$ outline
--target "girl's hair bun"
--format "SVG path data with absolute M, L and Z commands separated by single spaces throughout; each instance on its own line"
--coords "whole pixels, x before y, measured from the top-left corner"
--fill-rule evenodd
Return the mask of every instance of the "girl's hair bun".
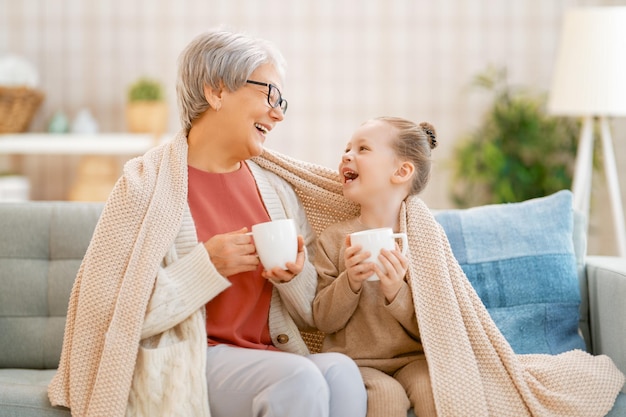
M 434 126 L 427 122 L 423 122 L 419 124 L 421 125 L 420 126 L 428 137 L 429 139 L 430 148 L 433 149 L 437 146 L 436 132 Z

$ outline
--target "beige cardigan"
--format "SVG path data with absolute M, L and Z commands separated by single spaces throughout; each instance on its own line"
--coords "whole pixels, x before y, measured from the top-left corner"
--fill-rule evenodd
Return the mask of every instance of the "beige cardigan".
M 58 372 L 49 388 L 51 403 L 70 406 L 76 416 L 123 416 L 132 399 L 131 389 L 146 310 L 155 279 L 133 280 L 133 276 L 155 277 L 163 257 L 175 242 L 186 211 L 186 140 L 180 133 L 174 140 L 129 163 L 125 175 L 118 183 L 107 203 L 84 262 L 80 268 L 70 301 L 62 355 Z M 516 355 L 500 333 L 452 254 L 445 234 L 421 199 L 408 198 L 401 214 L 401 228 L 408 233 L 411 258 L 409 277 L 425 352 L 428 359 L 437 411 L 439 416 L 603 416 L 609 411 L 625 378 L 607 356 L 594 357 L 579 350 L 557 355 Z M 358 208 L 343 198 L 338 174 L 332 170 L 267 151 L 254 161 L 291 183 L 306 209 L 308 219 L 317 234 L 331 223 L 357 216 Z M 206 390 L 202 376 L 190 380 L 190 397 L 208 405 Z M 201 334 L 201 320 L 189 324 L 190 333 Z M 201 362 L 187 362 L 182 368 L 196 368 L 202 374 Z M 156 220 L 162 226 L 158 231 L 145 225 Z M 86 279 L 100 275 L 100 280 Z M 167 358 L 160 358 L 167 368 Z M 101 286 L 113 289 L 103 292 Z
M 58 371 L 49 387 L 51 404 L 70 407 L 73 416 L 210 416 L 205 369 L 206 342 L 204 304 L 231 284 L 215 270 L 203 245 L 198 243 L 194 224 L 187 203 L 187 147 L 185 135 L 179 134 L 172 142 L 153 150 L 129 163 L 106 204 L 85 257 L 77 275 L 70 299 L 62 355 Z M 269 323 L 271 337 L 277 347 L 292 353 L 307 354 L 308 350 L 298 329 L 312 326 L 311 302 L 315 293 L 317 275 L 312 263 L 306 262 L 303 271 L 289 283 L 275 285 L 271 301 Z M 312 246 L 315 237 L 293 190 L 285 181 L 250 161 L 249 165 L 271 219 L 294 217 L 307 244 Z

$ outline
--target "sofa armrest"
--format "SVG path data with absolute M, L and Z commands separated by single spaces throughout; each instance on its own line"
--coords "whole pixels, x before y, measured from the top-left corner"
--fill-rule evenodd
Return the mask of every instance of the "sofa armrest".
M 594 355 L 604 354 L 610 357 L 622 372 L 626 373 L 626 258 L 591 256 L 586 258 L 586 268 L 589 293 L 589 307 L 592 351 Z

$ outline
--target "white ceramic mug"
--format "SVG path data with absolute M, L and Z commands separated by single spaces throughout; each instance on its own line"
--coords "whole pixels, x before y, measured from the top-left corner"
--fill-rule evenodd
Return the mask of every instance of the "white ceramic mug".
M 365 262 L 376 263 L 383 272 L 387 272 L 385 268 L 378 259 L 378 257 L 382 249 L 386 249 L 391 250 L 395 249 L 395 239 L 402 239 L 402 254 L 406 255 L 408 248 L 408 242 L 406 233 L 393 233 L 392 228 L 378 228 L 374 229 L 370 229 L 350 234 L 351 245 L 360 245 L 363 251 L 370 252 L 370 256 Z M 367 281 L 372 281 L 379 280 L 378 276 L 374 273 L 372 276 L 368 277 Z
M 257 253 L 265 270 L 270 270 L 276 267 L 279 267 L 286 270 L 286 262 L 296 262 L 298 248 L 297 231 L 296 225 L 294 219 L 282 219 L 256 224 L 252 226 L 252 231 L 247 234 L 253 237 Z

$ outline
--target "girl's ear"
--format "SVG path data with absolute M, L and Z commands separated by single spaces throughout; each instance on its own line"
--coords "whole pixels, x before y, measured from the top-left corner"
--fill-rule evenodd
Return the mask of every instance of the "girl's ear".
M 400 184 L 405 183 L 411 180 L 413 175 L 415 172 L 415 168 L 414 164 L 408 161 L 405 161 L 397 168 L 392 177 L 392 183 Z
M 211 108 L 217 111 L 221 108 L 222 94 L 223 90 L 221 87 L 218 89 L 214 89 L 206 84 L 204 87 L 204 95 Z

